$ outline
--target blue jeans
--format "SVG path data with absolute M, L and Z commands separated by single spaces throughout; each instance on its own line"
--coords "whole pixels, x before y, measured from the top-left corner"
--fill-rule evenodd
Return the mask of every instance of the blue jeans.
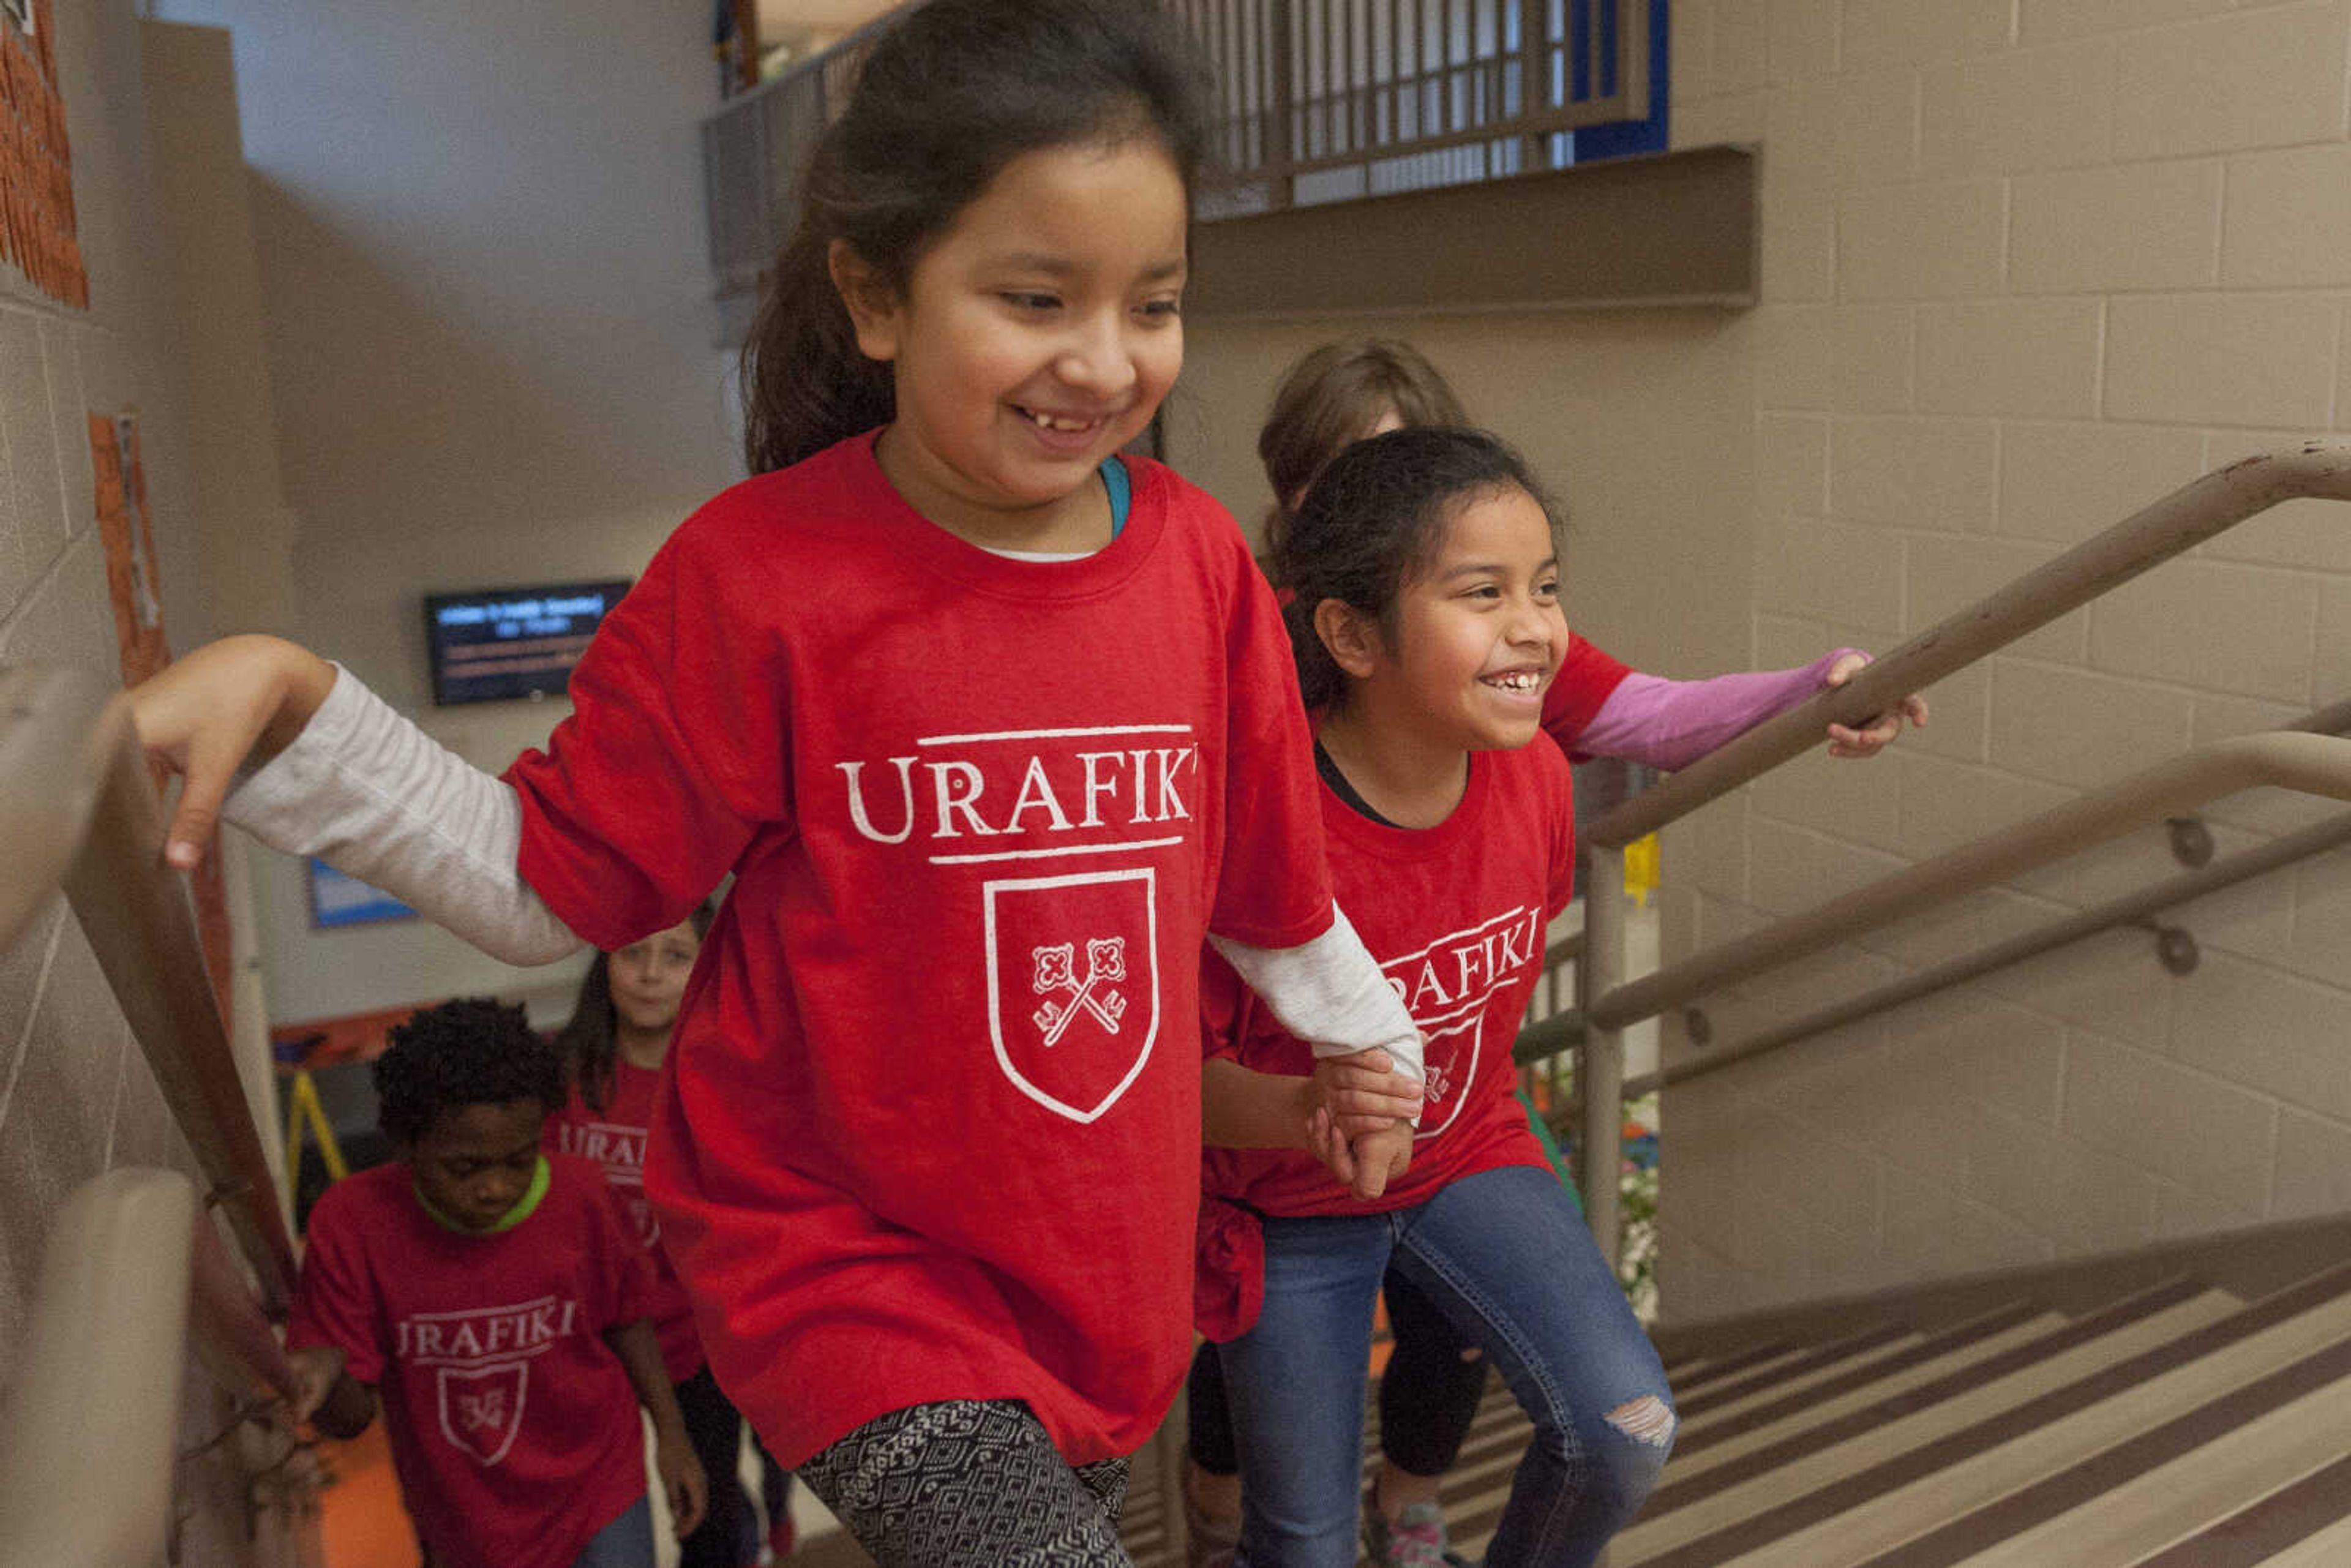
M 1486 1561 L 1490 1568 L 1590 1563 L 1645 1501 L 1668 1454 L 1675 1423 L 1663 1368 L 1572 1200 L 1550 1170 L 1517 1166 L 1464 1176 L 1419 1207 L 1374 1215 L 1267 1218 L 1265 1306 L 1252 1331 L 1220 1348 L 1241 1463 L 1245 1515 L 1238 1563 L 1253 1568 L 1352 1568 L 1355 1562 L 1368 1352 L 1379 1281 L 1393 1262 L 1489 1358 L 1535 1427 Z
M 593 1536 L 573 1563 L 571 1568 L 653 1568 L 656 1561 L 650 1496 L 641 1496 L 636 1502 Z

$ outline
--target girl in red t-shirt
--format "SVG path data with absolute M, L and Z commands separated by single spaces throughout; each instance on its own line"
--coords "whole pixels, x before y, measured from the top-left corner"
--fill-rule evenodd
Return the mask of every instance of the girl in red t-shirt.
M 708 1369 L 693 1321 L 692 1303 L 660 1243 L 660 1224 L 643 1191 L 643 1164 L 660 1067 L 666 1057 L 689 975 L 716 911 L 705 902 L 686 920 L 613 952 L 598 954 L 583 977 L 571 1017 L 554 1038 L 570 1077 L 567 1102 L 545 1124 L 549 1150 L 595 1161 L 650 1254 L 654 1280 L 650 1312 L 685 1427 L 709 1482 L 702 1523 L 680 1539 L 680 1568 L 743 1568 L 757 1552 L 758 1516 L 738 1476 L 744 1422 Z M 764 1455 L 769 1543 L 779 1559 L 790 1551 L 789 1477 Z
M 147 747 L 187 773 L 166 856 L 190 864 L 236 768 L 260 760 L 227 812 L 281 849 L 321 854 L 513 962 L 620 946 L 676 924 L 730 872 L 736 879 L 690 979 L 651 1123 L 644 1182 L 717 1380 L 768 1444 L 886 1563 L 1119 1560 L 1114 1521 L 1128 1454 L 1155 1428 L 1184 1377 L 1199 1148 L 1198 976 L 1206 941 L 1335 1059 L 1380 1048 L 1416 1076 L 1418 1033 L 1329 894 L 1310 747 L 1275 605 L 1228 514 L 1129 444 L 1146 431 L 1178 370 L 1193 174 L 1216 135 L 1206 74 L 1167 10 L 1126 0 L 932 0 L 881 33 L 797 188 L 799 226 L 775 266 L 746 354 L 748 479 L 688 518 L 604 622 L 570 679 L 571 716 L 498 779 L 450 758 L 335 666 L 283 641 L 235 638 L 195 653 L 133 696 Z
M 1278 544 L 1274 570 L 1293 593 L 1287 613 L 1302 692 L 1316 721 L 1323 814 L 1333 881 L 1425 1036 L 1427 1099 L 1416 1129 L 1398 1122 L 1356 1140 L 1352 1158 L 1371 1178 L 1340 1193 L 1290 1129 L 1315 1058 L 1232 984 L 1207 985 L 1212 1056 L 1205 1096 L 1208 1136 L 1202 1299 L 1228 1308 L 1214 1327 L 1243 1481 L 1242 1562 L 1351 1565 L 1356 1553 L 1360 1424 L 1374 1295 L 1394 1268 L 1499 1371 L 1536 1427 L 1488 1556 L 1495 1565 L 1591 1563 L 1646 1497 L 1668 1451 L 1676 1421 L 1662 1368 L 1511 1094 L 1510 1044 L 1541 967 L 1544 929 L 1572 891 L 1573 797 L 1564 757 L 1535 740 L 1572 643 L 1560 605 L 1555 517 L 1520 461 L 1491 437 L 1460 429 L 1397 429 L 1350 446 L 1318 478 Z
M 1482 1354 L 1393 1269 L 1383 1285 L 1395 1344 L 1379 1391 L 1382 1460 L 1364 1521 L 1365 1546 L 1377 1568 L 1436 1568 L 1448 1551 L 1437 1486 L 1468 1435 L 1488 1379 Z M 1794 669 L 1679 682 L 1635 672 L 1571 630 L 1567 653 L 1545 696 L 1544 731 L 1575 760 L 1611 756 L 1672 770 L 1825 686 L 1840 685 L 1867 661 L 1860 651 L 1843 647 Z M 1279 551 L 1290 515 L 1332 457 L 1366 435 L 1396 428 L 1470 424 L 1458 395 L 1434 365 L 1407 341 L 1366 338 L 1328 342 L 1302 355 L 1282 374 L 1258 439 L 1258 452 L 1276 500 L 1264 523 L 1270 556 Z M 1239 1526 L 1240 1486 L 1218 1361 L 1204 1344 L 1189 1375 L 1189 1451 L 1181 1494 L 1195 1568 L 1225 1568 Z M 1862 727 L 1828 726 L 1829 752 L 1837 758 L 1868 758 L 1896 737 L 1905 718 L 1924 724 L 1927 704 L 1914 695 L 1896 711 Z

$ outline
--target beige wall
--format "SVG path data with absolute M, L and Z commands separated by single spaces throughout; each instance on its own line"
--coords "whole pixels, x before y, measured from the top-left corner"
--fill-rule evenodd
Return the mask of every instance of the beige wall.
M 546 736 L 565 705 L 500 704 L 438 710 L 430 706 L 419 601 L 426 591 L 636 574 L 673 526 L 739 473 L 705 254 L 698 125 L 716 96 L 704 11 L 602 1 L 564 7 L 560 26 L 530 6 L 419 7 L 343 0 L 291 7 L 267 0 L 164 0 L 162 15 L 228 27 L 235 41 L 252 226 L 266 309 L 260 348 L 275 398 L 277 461 L 294 528 L 292 633 L 351 669 L 455 750 L 494 770 Z M 499 965 L 423 922 L 313 933 L 302 866 L 273 854 L 256 862 L 272 1015 L 292 1021 L 482 991 L 527 996 L 542 1016 L 565 1009 L 580 962 L 532 972 Z
M 1186 370 L 1166 414 L 1171 461 L 1222 499 L 1254 534 L 1272 499 L 1254 455 L 1257 434 L 1280 371 L 1304 350 L 1337 336 L 1368 333 L 1405 338 L 1423 350 L 1455 385 L 1473 415 L 1518 444 L 1571 512 L 1566 581 L 1571 623 L 1603 647 L 1646 669 L 1691 675 L 1742 664 L 1748 657 L 1750 526 L 1746 508 L 1753 431 L 1745 396 L 1752 351 L 1751 324 L 1733 311 L 1678 310 L 1399 319 L 1348 318 L 1288 323 L 1189 321 Z
M 146 118 L 152 72 L 171 73 L 171 60 L 152 56 L 131 0 L 56 6 L 60 83 L 70 136 L 78 234 L 89 263 L 91 305 L 87 313 L 57 306 L 0 264 L 0 658 L 82 665 L 111 682 L 120 675 L 95 515 L 86 413 L 138 410 L 169 629 L 183 646 L 214 629 L 204 518 L 196 497 L 193 400 L 177 300 L 164 167 L 168 161 Z M 136 1163 L 194 1171 L 193 1163 L 78 925 L 58 900 L 0 958 L 0 1377 L 6 1375 L 55 1211 L 71 1188 L 100 1170 Z M 290 1543 L 281 1525 L 266 1520 L 258 1542 L 247 1542 L 240 1486 L 219 1454 L 187 1468 L 185 1560 L 205 1565 L 290 1561 Z M 200 1445 L 225 1423 L 225 1393 L 192 1365 L 188 1396 L 177 1417 L 181 1447 Z M 207 132 L 234 127 L 233 104 L 183 79 L 184 101 Z
M 2210 467 L 2293 438 L 2351 428 L 2351 144 L 2346 144 L 2347 5 L 2021 0 L 1676 0 L 1675 142 L 1760 140 L 1763 149 L 1764 305 L 1754 314 L 1754 654 L 1770 664 L 1844 639 L 1881 647 Z M 1663 1237 L 1667 1310 L 1685 1316 L 1940 1272 L 2094 1250 L 2351 1206 L 2351 991 L 2345 983 L 2351 857 L 2335 855 L 2209 900 L 2179 916 L 2205 947 L 2193 977 L 2167 977 L 2142 936 L 2113 936 L 1668 1096 Z M 2262 517 L 1937 690 L 1934 726 L 1867 768 L 1810 761 L 1677 829 L 1667 852 L 1672 940 L 1722 937 L 2196 741 L 2271 725 L 2351 690 L 2351 513 L 2305 502 Z M 1921 921 L 1715 1009 L 1719 1030 L 2138 884 L 2171 864 L 2152 832 Z M 2223 852 L 2312 814 L 2297 802 L 2249 795 L 2213 812 Z

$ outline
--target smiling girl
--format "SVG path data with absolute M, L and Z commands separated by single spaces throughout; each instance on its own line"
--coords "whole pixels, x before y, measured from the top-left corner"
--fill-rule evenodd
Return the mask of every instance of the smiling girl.
M 1287 612 L 1301 688 L 1315 712 L 1322 810 L 1334 884 L 1426 1036 L 1428 1092 L 1418 1129 L 1394 1124 L 1357 1141 L 1354 1160 L 1395 1173 L 1375 1198 L 1335 1189 L 1307 1154 L 1273 1148 L 1258 1118 L 1292 1095 L 1316 1061 L 1310 1047 L 1228 977 L 1207 981 L 1212 1039 L 1206 1111 L 1210 1155 L 1201 1232 L 1202 1301 L 1230 1304 L 1214 1323 L 1243 1484 L 1238 1562 L 1290 1568 L 1352 1568 L 1356 1560 L 1364 1406 L 1374 1301 L 1391 1268 L 1499 1370 L 1535 1427 L 1486 1560 L 1496 1568 L 1591 1563 L 1643 1501 L 1667 1458 L 1676 1420 L 1659 1361 L 1514 1098 L 1510 1047 L 1542 967 L 1545 926 L 1571 894 L 1574 830 L 1568 760 L 1541 736 L 1547 695 L 1569 653 L 1553 512 L 1520 460 L 1490 437 L 1466 430 L 1420 427 L 1379 434 L 1347 448 L 1316 481 L 1281 536 L 1275 568 L 1295 594 Z
M 570 681 L 574 714 L 497 779 L 446 756 L 330 664 L 267 638 L 213 644 L 141 689 L 134 708 L 147 745 L 189 775 L 166 853 L 187 864 L 235 768 L 266 757 L 229 812 L 280 847 L 324 855 L 511 960 L 549 960 L 584 940 L 610 951 L 674 925 L 731 870 L 736 881 L 689 980 L 653 1113 L 644 1181 L 718 1380 L 765 1439 L 883 1563 L 1121 1563 L 1114 1526 L 1125 1461 L 1170 1405 L 1186 1366 L 1200 1124 L 1197 987 L 1202 938 L 1334 1058 L 1380 1047 L 1417 1074 L 1417 1032 L 1330 896 L 1307 735 L 1275 605 L 1228 515 L 1165 469 L 1120 451 L 1145 428 L 1178 370 L 1192 176 L 1208 136 L 1204 80 L 1167 16 L 1130 0 L 934 0 L 881 38 L 799 186 L 800 217 L 747 352 L 748 480 L 687 519 L 604 624 Z

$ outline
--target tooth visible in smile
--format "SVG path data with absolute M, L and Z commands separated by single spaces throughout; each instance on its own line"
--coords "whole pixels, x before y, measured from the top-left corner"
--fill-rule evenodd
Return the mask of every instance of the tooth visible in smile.
M 1034 410 L 1021 408 L 1018 411 L 1041 428 L 1066 433 L 1076 433 L 1091 429 L 1100 422 L 1092 420 L 1080 421 L 1044 413 Z
M 1538 689 L 1541 683 L 1541 674 L 1531 672 L 1518 672 L 1487 678 L 1487 684 L 1493 685 L 1507 690 L 1527 692 Z

